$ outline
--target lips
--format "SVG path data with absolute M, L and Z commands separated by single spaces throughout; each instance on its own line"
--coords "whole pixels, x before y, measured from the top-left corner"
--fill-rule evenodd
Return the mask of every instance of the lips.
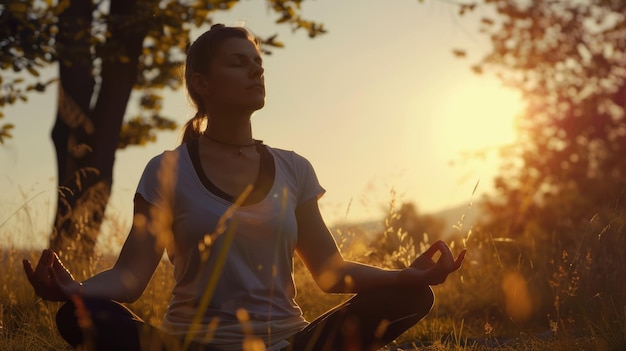
M 258 83 L 256 84 L 254 84 L 247 87 L 247 89 L 262 89 L 264 92 L 265 88 L 264 84 Z

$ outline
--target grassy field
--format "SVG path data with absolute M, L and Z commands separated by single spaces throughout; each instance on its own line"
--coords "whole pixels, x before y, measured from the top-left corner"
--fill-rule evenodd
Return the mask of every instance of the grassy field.
M 559 307 L 563 305 L 559 286 L 554 287 L 554 310 L 551 315 L 530 318 L 533 287 L 521 276 L 510 272 L 497 264 L 483 265 L 472 249 L 486 251 L 487 243 L 468 243 L 469 234 L 450 243 L 456 252 L 462 245 L 471 246 L 464 268 L 450 277 L 445 284 L 435 287 L 436 300 L 434 308 L 424 320 L 401 336 L 388 350 L 493 350 L 582 350 L 613 351 L 626 350 L 625 307 L 602 301 L 602 314 L 592 313 L 566 314 Z M 69 350 L 56 331 L 54 317 L 59 304 L 37 300 L 22 271 L 21 260 L 25 257 L 36 262 L 40 249 L 25 250 L 11 238 L 20 238 L 22 243 L 31 229 L 8 229 L 0 226 L 0 237 L 3 243 L 0 252 L 0 269 L 2 276 L 0 283 L 0 350 Z M 347 258 L 387 267 L 403 265 L 428 245 L 428 236 L 418 245 L 408 241 L 401 231 L 390 228 L 389 233 L 394 234 L 398 249 L 393 253 L 380 256 L 373 255 L 370 245 L 357 230 L 337 233 L 338 242 Z M 158 325 L 164 313 L 172 284 L 172 267 L 163 260 L 142 298 L 129 307 L 150 323 Z M 308 319 L 312 319 L 348 297 L 341 295 L 331 295 L 322 293 L 298 261 L 296 268 L 296 280 L 298 287 L 298 300 Z M 115 256 L 99 253 L 93 257 L 92 266 L 84 268 L 84 276 L 110 265 Z M 120 229 L 109 240 L 99 246 L 104 252 L 113 250 L 121 244 L 126 225 L 109 225 Z M 569 276 L 568 290 L 580 282 Z M 31 242 L 45 242 L 45 235 L 39 238 L 30 238 Z
M 547 325 L 542 331 L 541 326 L 529 327 L 523 330 L 498 330 L 498 322 L 480 320 L 468 321 L 450 318 L 448 313 L 444 313 L 446 302 L 439 298 L 433 311 L 426 319 L 405 333 L 388 349 L 393 350 L 490 350 L 496 348 L 500 350 L 624 350 L 625 346 L 623 324 L 607 322 L 606 325 L 589 325 L 587 329 L 560 334 L 552 332 Z M 25 252 L 21 250 L 5 250 L 2 254 L 2 269 L 6 278 L 2 283 L 0 294 L 0 350 L 70 350 L 55 330 L 54 315 L 59 303 L 41 301 L 35 297 L 21 271 L 20 259 L 25 256 L 34 259 L 39 252 Z M 167 292 L 172 283 L 170 265 L 164 261 L 160 266 L 143 297 L 130 307 L 148 321 L 155 324 L 160 323 L 169 296 Z M 313 318 L 347 297 L 339 295 L 330 295 L 320 292 L 305 272 L 299 270 L 299 300 L 308 318 Z M 106 259 L 102 259 L 101 264 L 105 264 Z M 438 294 L 445 295 L 445 291 Z

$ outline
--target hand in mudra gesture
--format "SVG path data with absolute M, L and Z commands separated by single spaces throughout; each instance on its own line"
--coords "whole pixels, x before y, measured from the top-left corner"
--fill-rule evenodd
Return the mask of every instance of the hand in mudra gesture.
M 424 252 L 416 258 L 406 270 L 407 275 L 412 274 L 418 275 L 427 285 L 437 285 L 444 282 L 449 274 L 460 269 L 466 253 L 466 249 L 461 252 L 456 259 L 454 257 L 449 246 L 444 242 L 440 240 L 432 245 Z M 434 255 L 439 251 L 440 257 L 435 261 Z
M 34 271 L 29 260 L 24 259 L 23 264 L 26 275 L 30 283 L 33 287 L 36 295 L 44 300 L 55 301 L 67 301 L 72 295 L 80 293 L 81 289 L 81 283 L 77 282 L 72 275 L 62 263 L 57 254 L 52 250 L 46 248 L 42 253 Z

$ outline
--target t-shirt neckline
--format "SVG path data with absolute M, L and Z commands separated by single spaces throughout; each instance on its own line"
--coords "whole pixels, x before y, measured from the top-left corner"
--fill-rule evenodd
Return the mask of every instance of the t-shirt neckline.
M 256 204 L 262 201 L 270 192 L 274 182 L 275 174 L 275 164 L 274 159 L 268 149 L 267 145 L 257 142 L 255 146 L 260 155 L 260 163 L 259 172 L 255 181 L 252 191 L 244 201 L 243 206 L 247 206 Z M 199 139 L 195 139 L 187 142 L 187 150 L 194 169 L 201 182 L 208 191 L 218 197 L 231 203 L 235 203 L 236 197 L 227 193 L 215 185 L 202 170 L 202 165 L 200 160 L 199 147 Z

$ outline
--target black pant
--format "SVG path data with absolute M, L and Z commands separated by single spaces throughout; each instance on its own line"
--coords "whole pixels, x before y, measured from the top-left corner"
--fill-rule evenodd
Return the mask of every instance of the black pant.
M 428 286 L 415 290 L 386 290 L 359 294 L 329 311 L 313 321 L 305 328 L 290 338 L 290 345 L 280 351 L 371 351 L 376 350 L 391 342 L 422 319 L 431 309 L 434 299 L 432 291 Z M 84 345 L 89 350 L 135 351 L 139 350 L 162 351 L 182 350 L 182 339 L 167 334 L 159 329 L 144 322 L 124 305 L 112 301 L 97 299 L 84 299 L 74 302 L 68 302 L 60 308 L 56 316 L 57 326 L 62 337 L 72 346 Z M 185 350 L 194 351 L 220 351 L 205 345 L 193 344 Z M 89 318 L 81 318 L 87 314 Z

